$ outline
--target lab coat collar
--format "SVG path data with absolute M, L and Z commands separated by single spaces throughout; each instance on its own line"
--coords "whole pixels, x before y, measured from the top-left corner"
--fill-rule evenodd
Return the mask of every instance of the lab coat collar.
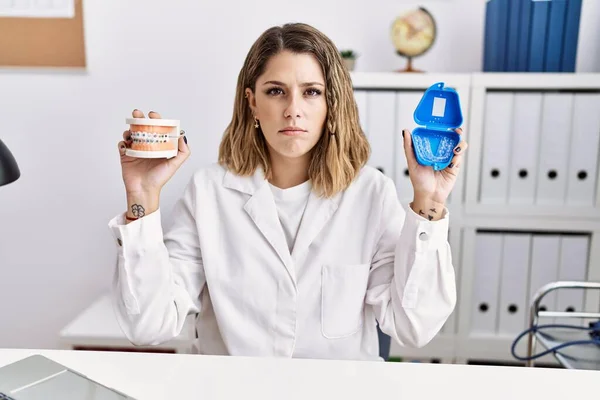
M 274 199 L 263 170 L 260 166 L 252 176 L 243 177 L 236 175 L 230 171 L 226 171 L 223 182 L 225 187 L 251 195 L 250 199 L 244 204 L 244 209 L 255 223 L 257 227 L 278 255 L 295 285 L 296 281 L 294 265 L 300 256 L 304 254 L 337 209 L 343 195 L 339 193 L 330 198 L 320 197 L 313 191 L 311 191 L 291 255 L 280 223 Z
M 240 191 L 241 192 L 252 195 L 263 186 L 265 186 L 267 182 L 262 167 L 258 167 L 252 176 L 240 176 L 235 174 L 228 170 L 225 171 L 223 182 L 224 187 Z

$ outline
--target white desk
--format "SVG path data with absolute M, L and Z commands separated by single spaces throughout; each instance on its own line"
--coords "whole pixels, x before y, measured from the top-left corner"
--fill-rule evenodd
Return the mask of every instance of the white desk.
M 513 367 L 472 366 L 468 365 L 302 360 L 290 359 L 203 356 L 188 354 L 169 354 L 91 351 L 0 349 L 0 367 L 36 353 L 44 355 L 101 383 L 121 391 L 140 400 L 167 399 L 253 399 L 268 400 L 347 399 L 407 400 L 411 399 L 460 400 L 567 399 L 595 397 L 600 380 L 600 373 L 596 371 Z
M 189 316 L 182 332 L 178 337 L 166 343 L 154 346 L 133 346 L 123 333 L 117 322 L 109 294 L 104 294 L 61 330 L 59 337 L 61 348 L 70 350 L 75 349 L 90 350 L 94 349 L 105 350 L 113 349 L 118 350 L 187 353 L 191 352 L 191 347 L 194 336 L 193 316 Z

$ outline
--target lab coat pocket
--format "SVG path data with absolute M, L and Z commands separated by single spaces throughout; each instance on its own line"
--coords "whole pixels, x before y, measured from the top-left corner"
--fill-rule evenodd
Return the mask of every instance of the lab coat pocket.
M 322 269 L 321 318 L 322 332 L 324 336 L 331 339 L 342 338 L 356 333 L 363 325 L 364 300 L 366 293 L 370 268 L 370 264 L 359 264 L 355 265 L 324 265 Z

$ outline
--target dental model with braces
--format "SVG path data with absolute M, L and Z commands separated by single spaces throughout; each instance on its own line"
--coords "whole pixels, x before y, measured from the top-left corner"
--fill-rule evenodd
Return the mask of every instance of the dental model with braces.
M 169 135 L 167 134 L 160 134 L 149 132 L 141 132 L 132 132 L 131 137 L 133 143 L 167 143 Z
M 179 129 L 180 124 L 179 120 L 174 120 L 147 118 L 127 118 L 126 123 L 130 125 L 131 139 L 131 147 L 126 150 L 126 155 L 133 157 L 144 158 L 171 158 L 176 156 L 178 152 L 178 139 L 185 133 Z

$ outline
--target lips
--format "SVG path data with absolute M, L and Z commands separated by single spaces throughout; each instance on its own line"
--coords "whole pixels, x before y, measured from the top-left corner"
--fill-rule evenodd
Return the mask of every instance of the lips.
M 307 132 L 307 131 L 301 128 L 295 127 L 287 127 L 279 131 L 279 133 L 290 136 L 294 136 L 303 134 L 303 133 Z

